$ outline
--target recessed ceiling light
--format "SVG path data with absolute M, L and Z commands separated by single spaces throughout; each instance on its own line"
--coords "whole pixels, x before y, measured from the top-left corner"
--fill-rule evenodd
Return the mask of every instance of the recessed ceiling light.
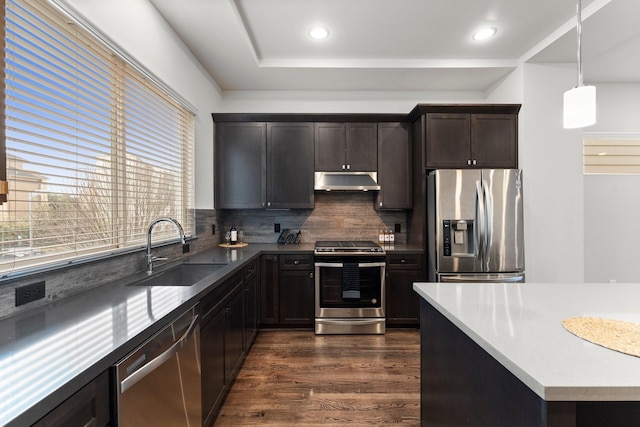
M 492 37 L 496 34 L 497 30 L 495 27 L 489 27 L 478 30 L 473 36 L 473 39 L 477 41 L 481 41 L 486 40 Z
M 322 27 L 314 27 L 316 28 L 312 28 L 309 32 L 310 36 L 315 39 L 320 40 L 324 39 L 328 37 L 329 33 L 327 29 Z

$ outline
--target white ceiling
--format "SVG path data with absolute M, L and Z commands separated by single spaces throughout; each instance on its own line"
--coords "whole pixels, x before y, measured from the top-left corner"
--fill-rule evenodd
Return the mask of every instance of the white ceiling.
M 224 91 L 484 91 L 502 79 L 523 62 L 576 62 L 576 0 L 179 0 L 150 0 L 186 45 Z M 640 83 L 640 0 L 583 0 L 582 52 L 585 83 L 606 82 Z M 495 26 L 499 31 L 494 38 L 485 42 L 474 42 L 471 37 L 475 29 L 486 25 Z M 313 25 L 323 25 L 329 29 L 331 35 L 323 41 L 312 40 L 307 33 Z

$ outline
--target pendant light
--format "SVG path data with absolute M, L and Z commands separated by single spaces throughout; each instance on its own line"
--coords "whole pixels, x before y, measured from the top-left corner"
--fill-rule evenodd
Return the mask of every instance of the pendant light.
M 564 128 L 579 128 L 589 126 L 595 124 L 596 120 L 596 90 L 595 86 L 583 86 L 583 77 L 581 55 L 581 29 L 582 25 L 581 12 L 581 0 L 577 0 L 577 58 L 578 80 L 577 86 L 569 90 L 564 93 L 564 99 L 563 116 Z

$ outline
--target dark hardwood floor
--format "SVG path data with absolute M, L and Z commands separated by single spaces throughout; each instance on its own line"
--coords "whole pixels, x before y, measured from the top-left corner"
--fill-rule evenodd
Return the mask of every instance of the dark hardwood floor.
M 217 419 L 214 427 L 241 426 L 420 426 L 420 338 L 418 330 L 387 330 L 386 335 L 327 335 L 317 336 L 311 331 L 261 331 L 258 336 L 233 385 Z

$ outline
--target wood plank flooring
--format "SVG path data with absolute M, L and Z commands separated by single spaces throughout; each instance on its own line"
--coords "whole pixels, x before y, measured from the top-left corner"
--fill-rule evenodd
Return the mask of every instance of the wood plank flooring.
M 419 330 L 388 330 L 385 335 L 316 335 L 311 331 L 261 331 L 225 401 L 214 427 L 275 426 L 419 426 L 420 422 L 420 371 Z

